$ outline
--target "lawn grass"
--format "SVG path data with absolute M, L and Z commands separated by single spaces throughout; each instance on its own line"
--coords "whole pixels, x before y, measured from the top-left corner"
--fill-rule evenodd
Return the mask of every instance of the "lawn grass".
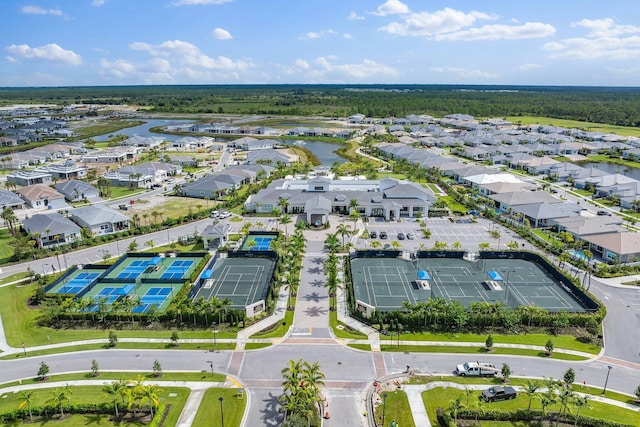
M 487 354 L 485 347 L 463 346 L 442 346 L 400 345 L 400 346 L 389 344 L 385 345 L 381 342 L 381 351 L 397 352 L 428 353 L 446 353 L 469 354 Z M 567 360 L 576 361 L 589 360 L 586 357 L 570 354 L 554 352 L 551 356 L 546 356 L 545 352 L 537 350 L 516 348 L 498 348 L 494 347 L 492 354 L 517 355 L 537 357 L 541 357 L 559 360 Z
M 216 425 L 222 425 L 222 415 L 224 415 L 224 427 L 239 427 L 241 423 L 246 407 L 247 400 L 246 396 L 239 398 L 239 389 L 208 389 L 205 393 L 200 406 L 193 422 L 192 426 L 197 427 L 208 427 Z M 224 399 L 220 404 L 220 398 Z M 221 410 L 221 404 L 222 402 L 222 413 Z
M 177 348 L 170 343 L 131 342 L 119 342 L 116 348 L 123 349 L 137 349 L 186 350 L 213 350 L 213 343 L 181 343 Z M 102 344 L 82 344 L 71 346 L 57 347 L 40 350 L 27 350 L 27 357 L 33 357 L 45 355 L 95 350 L 102 350 L 109 349 L 108 343 Z M 224 343 L 216 342 L 216 350 L 231 350 L 235 349 L 236 343 Z M 0 357 L 0 360 L 11 360 L 25 358 L 24 353 L 20 352 Z
M 293 323 L 294 315 L 294 310 L 286 310 L 284 320 L 285 324 L 283 328 L 282 320 L 275 324 L 272 328 L 265 331 L 259 331 L 248 338 L 254 338 L 262 339 L 273 338 L 279 338 L 284 336 Z M 296 298 L 292 298 L 291 301 L 292 306 L 295 307 Z
M 155 377 L 153 372 L 107 372 L 100 371 L 98 377 L 93 377 L 89 369 L 87 365 L 87 373 L 74 373 L 53 375 L 49 375 L 47 382 L 57 382 L 87 380 L 98 380 L 106 382 L 118 380 L 122 378 L 129 379 L 134 379 L 140 376 L 150 381 L 189 381 L 218 382 L 222 383 L 226 381 L 226 375 L 218 373 L 211 374 L 208 369 L 204 369 L 200 372 L 163 372 L 162 377 Z M 37 384 L 43 383 L 35 376 L 27 380 L 4 383 L 0 385 L 0 394 L 3 393 L 1 389 L 20 385 Z
M 556 349 L 564 349 L 578 351 L 593 354 L 598 354 L 601 350 L 599 346 L 592 344 L 587 344 L 579 342 L 574 336 L 568 335 L 534 334 L 502 335 L 498 334 L 492 334 L 493 339 L 495 344 L 511 344 L 532 345 L 544 347 L 548 340 L 552 340 Z M 486 335 L 464 333 L 402 333 L 399 340 L 420 341 L 451 342 L 465 342 L 476 343 L 480 346 L 484 346 L 486 339 Z
M 630 127 L 618 126 L 607 124 L 560 119 L 535 116 L 517 116 L 515 117 L 506 117 L 507 120 L 515 124 L 520 123 L 523 125 L 533 124 L 550 125 L 571 128 L 584 129 L 588 131 L 597 131 L 605 133 L 613 133 L 624 136 L 640 136 L 640 128 L 634 127 Z
M 165 421 L 165 426 L 174 426 L 177 422 L 179 416 L 190 392 L 189 388 L 177 387 L 163 387 L 159 393 L 160 403 L 171 405 L 170 411 Z M 103 393 L 103 386 L 70 386 L 71 393 L 70 400 L 70 404 L 95 403 L 100 403 L 112 400 Z M 33 399 L 32 406 L 44 406 L 51 398 L 52 392 L 55 387 L 48 389 L 33 389 Z M 0 412 L 6 412 L 15 410 L 20 402 L 12 395 L 4 399 L 0 398 Z M 118 425 L 110 422 L 106 416 L 99 425 Z M 49 421 L 53 424 L 61 425 L 58 421 L 54 422 Z M 64 425 L 79 425 L 72 422 Z M 85 415 L 81 415 L 80 418 L 85 419 Z M 88 418 L 95 418 L 95 416 L 91 416 Z
M 6 277 L 2 279 L 0 279 L 0 285 L 10 283 L 24 279 L 28 277 L 28 273 L 26 272 L 19 272 L 21 273 L 16 273 L 12 275 Z
M 78 140 L 115 132 L 126 128 L 138 126 L 144 124 L 144 121 L 122 120 L 96 120 L 92 126 L 74 127 L 73 131 L 77 135 L 68 140 Z
M 442 200 L 445 202 L 447 206 L 453 213 L 457 213 L 464 214 L 466 213 L 468 209 L 463 205 L 457 202 L 453 199 L 453 196 L 440 196 L 439 195 L 438 200 Z
M 366 339 L 367 335 L 356 330 L 349 328 L 343 323 L 338 321 L 337 316 L 337 312 L 331 310 L 329 319 L 330 327 L 333 331 L 334 335 L 338 338 L 351 339 Z M 338 328 L 338 326 L 342 326 L 342 328 Z
M 381 397 L 382 401 L 375 409 L 375 418 L 380 425 L 389 426 L 393 420 L 400 426 L 405 427 L 415 427 L 415 423 L 413 418 L 411 409 L 405 391 L 396 390 L 394 391 L 385 392 L 386 398 Z M 384 423 L 381 422 L 384 413 Z M 437 423 L 431 425 L 438 425 Z
M 2 228 L 0 231 L 0 265 L 4 263 L 8 262 L 14 253 L 13 247 L 11 244 L 15 239 L 11 234 L 7 228 Z
M 143 189 L 134 188 L 134 189 L 127 187 L 119 187 L 110 187 L 111 191 L 110 195 L 109 200 L 113 199 L 126 198 L 135 196 L 143 193 L 147 190 Z
M 433 425 L 437 425 L 437 420 L 435 414 L 435 408 L 448 408 L 451 401 L 462 396 L 462 403 L 465 407 L 472 406 L 478 401 L 480 391 L 475 392 L 467 398 L 465 395 L 465 391 L 451 388 L 437 388 L 422 393 L 423 402 L 427 410 L 428 415 Z M 581 410 L 580 415 L 628 424 L 629 420 L 637 418 L 637 412 L 598 402 L 592 401 L 589 402 L 590 408 L 586 407 Z M 522 393 L 514 399 L 505 401 L 489 403 L 485 404 L 484 408 L 490 408 L 494 410 L 507 410 L 526 409 L 529 404 L 529 397 Z M 532 399 L 531 406 L 532 410 L 541 410 L 540 402 L 536 399 Z M 558 411 L 560 407 L 559 403 L 546 408 L 550 411 Z
M 269 347 L 273 344 L 269 343 L 260 343 L 254 342 L 252 343 L 246 343 L 244 349 L 247 350 L 253 350 L 260 349 L 264 348 Z
M 371 351 L 371 346 L 368 344 L 348 344 L 348 347 L 353 348 L 358 350 L 367 351 Z

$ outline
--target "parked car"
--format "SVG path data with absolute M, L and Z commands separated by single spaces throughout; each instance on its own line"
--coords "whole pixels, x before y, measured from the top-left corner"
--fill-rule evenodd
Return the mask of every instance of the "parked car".
M 220 216 L 220 215 L 219 211 L 215 210 L 211 212 L 210 217 L 212 218 L 216 218 Z
M 380 234 L 380 239 L 387 239 L 388 237 L 387 232 L 385 231 L 381 231 Z
M 405 240 L 405 234 L 401 232 L 397 234 L 398 241 L 399 240 Z
M 228 218 L 232 216 L 232 213 L 231 213 L 227 211 L 222 211 L 221 213 L 220 211 L 219 217 L 220 219 L 224 219 Z
M 391 245 L 389 244 L 385 244 L 383 248 L 384 249 L 386 250 L 391 249 Z
M 515 399 L 517 395 L 517 391 L 513 387 L 507 386 L 493 386 L 488 389 L 484 390 L 481 395 L 482 399 L 487 402 L 492 402 L 496 401 L 505 400 Z
M 374 239 L 377 238 L 377 232 L 375 231 L 371 231 L 369 234 L 370 238 Z
M 496 368 L 494 364 L 489 363 L 468 362 L 456 366 L 455 373 L 459 376 L 478 376 L 482 377 L 485 376 L 487 377 L 496 376 L 500 370 Z
M 602 216 L 610 216 L 612 215 L 611 212 L 604 210 L 598 210 L 597 213 L 597 215 Z
M 415 238 L 415 234 L 412 232 L 408 232 L 406 236 L 408 240 L 414 240 Z

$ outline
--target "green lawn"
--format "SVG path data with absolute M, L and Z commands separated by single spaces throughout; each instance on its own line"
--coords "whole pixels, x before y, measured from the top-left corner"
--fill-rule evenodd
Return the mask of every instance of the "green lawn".
M 330 326 L 334 333 L 337 338 L 354 339 L 366 339 L 367 335 L 356 330 L 351 329 L 347 327 L 341 322 L 337 321 L 337 313 L 334 311 L 330 311 Z M 342 328 L 338 328 L 338 326 L 342 326 Z
M 487 354 L 485 347 L 463 346 L 442 346 L 400 345 L 399 347 L 395 344 L 386 341 L 381 343 L 381 351 L 398 352 L 409 352 L 416 353 L 420 352 L 437 353 L 475 354 Z M 544 351 L 528 349 L 512 348 L 498 348 L 494 347 L 492 354 L 517 355 L 548 358 L 559 360 L 568 360 L 577 361 L 588 360 L 588 358 L 570 354 L 554 352 L 550 357 L 546 355 Z
M 441 196 L 437 198 L 439 199 L 437 200 L 443 200 L 451 211 L 455 213 L 459 213 L 463 214 L 467 212 L 468 209 L 463 205 L 457 202 L 453 199 L 453 196 Z
M 384 413 L 384 426 L 389 426 L 393 420 L 401 427 L 415 427 L 415 424 L 406 394 L 405 392 L 398 390 L 396 391 L 386 392 L 387 397 L 382 399 L 382 403 L 376 407 L 375 412 L 376 419 L 382 426 L 382 418 Z M 435 422 L 434 426 L 438 424 Z
M 533 345 L 544 347 L 546 343 L 550 338 L 553 342 L 555 348 L 579 351 L 592 354 L 598 354 L 601 348 L 592 344 L 585 344 L 580 342 L 574 337 L 569 335 L 531 334 L 507 335 L 492 334 L 494 343 Z M 448 342 L 471 342 L 483 346 L 488 335 L 457 333 L 401 333 L 400 341 L 425 341 Z
M 114 199 L 130 197 L 144 193 L 147 190 L 143 189 L 138 189 L 136 188 L 132 189 L 128 187 L 111 187 L 111 193 L 109 199 Z
M 258 332 L 248 338 L 266 339 L 267 338 L 278 338 L 283 337 L 291 326 L 293 322 L 294 314 L 294 310 L 287 310 L 285 313 L 285 317 L 284 319 L 285 325 L 283 326 L 281 321 L 271 329 L 263 332 Z M 291 303 L 292 306 L 295 307 L 296 298 L 292 298 Z
M 190 392 L 188 388 L 174 387 L 163 387 L 160 396 L 160 402 L 165 404 L 170 405 L 170 410 L 164 424 L 166 426 L 175 426 L 183 407 Z M 71 386 L 70 404 L 89 403 L 99 403 L 111 400 L 105 396 L 102 390 L 103 386 Z M 33 389 L 33 406 L 43 406 L 51 397 L 53 388 L 49 389 Z M 15 410 L 20 403 L 12 393 L 10 396 L 4 399 L 0 398 L 0 412 L 4 412 Z M 85 420 L 90 419 L 94 421 L 88 424 L 95 423 L 96 415 L 90 416 L 78 415 L 62 421 L 65 426 L 87 425 Z M 106 426 L 116 425 L 105 415 L 98 424 Z M 50 421 L 44 424 L 59 426 L 63 424 L 57 421 Z M 13 424 L 3 424 L 3 426 Z
M 224 416 L 224 427 L 239 427 L 246 407 L 247 399 L 246 394 L 241 398 L 239 392 L 242 389 L 208 389 L 205 393 L 201 404 L 194 420 L 192 426 L 197 427 L 205 427 L 218 426 L 222 425 L 222 416 Z M 220 398 L 224 399 L 220 402 Z M 221 409 L 221 404 L 222 403 L 222 412 Z
M 7 228 L 2 228 L 0 231 L 0 265 L 8 262 L 13 255 L 14 254 L 13 247 L 11 244 L 15 239 L 10 233 Z
M 144 121 L 111 120 L 96 120 L 95 125 L 82 127 L 73 129 L 77 136 L 70 139 L 77 140 L 101 135 L 116 132 L 122 129 L 138 126 L 144 124 Z
M 481 391 L 475 392 L 472 396 L 466 397 L 464 390 L 460 390 L 451 388 L 438 388 L 421 393 L 423 401 L 428 413 L 429 418 L 433 425 L 437 425 L 435 413 L 435 409 L 439 407 L 444 408 L 448 408 L 451 401 L 461 396 L 463 406 L 468 407 L 472 407 L 478 400 Z M 586 416 L 628 424 L 629 420 L 636 419 L 637 412 L 598 402 L 592 400 L 588 403 L 592 408 L 585 408 L 581 410 L 580 414 Z M 516 399 L 506 401 L 489 403 L 484 404 L 484 408 L 490 408 L 496 410 L 514 410 L 520 408 L 527 409 L 529 402 L 529 398 L 524 393 L 520 393 Z M 535 410 L 541 410 L 540 402 L 536 399 L 532 400 L 531 408 Z M 548 411 L 555 411 L 559 410 L 559 403 L 548 407 Z
M 371 351 L 371 346 L 368 344 L 348 344 L 348 347 L 364 351 Z

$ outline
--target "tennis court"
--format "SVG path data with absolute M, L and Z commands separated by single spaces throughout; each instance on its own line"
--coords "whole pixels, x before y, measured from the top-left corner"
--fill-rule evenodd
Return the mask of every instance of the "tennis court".
M 171 296 L 172 292 L 172 288 L 164 287 L 150 287 L 146 292 L 140 299 L 137 305 L 131 310 L 135 313 L 141 313 L 149 311 L 154 304 L 158 308 L 162 307 L 165 303 Z
M 177 280 L 185 278 L 190 270 L 195 261 L 192 260 L 174 260 L 161 274 L 160 278 L 166 280 Z
M 77 294 L 84 290 L 88 285 L 102 274 L 103 271 L 90 271 L 76 270 L 60 280 L 47 292 L 53 293 L 72 295 L 70 294 Z
M 271 243 L 275 236 L 269 235 L 249 234 L 245 239 L 241 247 L 241 250 L 266 251 L 271 249 Z
M 544 268 L 535 262 L 522 259 L 484 259 L 472 262 L 461 258 L 423 258 L 412 261 L 396 258 L 354 258 L 351 262 L 354 291 L 357 300 L 383 311 L 398 310 L 406 300 L 413 305 L 420 301 L 425 301 L 431 298 L 442 298 L 446 300 L 457 300 L 466 307 L 475 302 L 501 302 L 516 308 L 522 305 L 539 307 L 549 311 L 585 312 L 587 308 L 579 301 Z
M 268 291 L 275 266 L 275 259 L 256 257 L 247 258 L 241 257 L 230 257 L 218 260 L 214 266 L 211 278 L 206 280 L 204 285 L 197 292 L 195 299 L 202 298 L 209 300 L 212 296 L 221 299 L 229 298 L 232 308 L 243 308 L 265 299 Z

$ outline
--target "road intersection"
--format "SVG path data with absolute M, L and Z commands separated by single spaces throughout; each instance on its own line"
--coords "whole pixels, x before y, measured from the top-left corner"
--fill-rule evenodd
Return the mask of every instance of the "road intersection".
M 274 340 L 274 345 L 263 349 L 245 351 L 240 344 L 235 351 L 175 350 L 101 350 L 67 353 L 0 361 L 0 383 L 34 377 L 41 361 L 46 361 L 53 374 L 88 370 L 92 359 L 97 359 L 102 371 L 121 371 L 124 365 L 128 371 L 149 371 L 155 359 L 161 362 L 164 371 L 207 371 L 212 363 L 214 371 L 227 374 L 248 389 L 249 403 L 243 425 L 249 427 L 278 426 L 283 418 L 277 400 L 281 392 L 281 371 L 290 359 L 302 359 L 319 364 L 326 377 L 326 392 L 331 418 L 325 421 L 325 426 L 361 426 L 366 424 L 364 400 L 366 392 L 374 381 L 389 374 L 403 372 L 408 364 L 416 372 L 447 377 L 458 363 L 466 361 L 470 356 L 462 354 L 444 354 L 379 352 L 380 337 L 365 326 L 346 319 L 353 326 L 369 334 L 369 342 L 374 351 L 368 352 L 346 347 L 346 340 L 337 339 L 329 327 L 329 300 L 322 265 L 324 259 L 323 244 L 327 231 L 306 231 L 307 244 L 293 324 L 284 338 Z M 611 309 L 605 323 L 606 351 L 598 358 L 582 362 L 554 360 L 529 357 L 498 355 L 472 356 L 482 361 L 489 361 L 496 364 L 509 363 L 514 376 L 560 378 L 570 366 L 576 371 L 576 381 L 597 387 L 603 384 L 610 365 L 614 366 L 607 388 L 629 394 L 640 384 L 640 361 L 637 356 L 638 328 L 620 328 L 621 322 L 637 321 L 635 308 L 624 307 L 636 289 L 613 287 L 594 281 L 592 289 Z M 67 254 L 69 263 L 101 260 L 101 246 Z M 171 229 L 172 235 L 187 234 L 195 228 L 202 229 L 209 219 Z M 281 322 L 286 304 L 286 297 L 280 298 L 278 311 L 268 322 Z M 2 351 L 17 351 L 6 344 L 2 329 L 0 343 Z M 162 244 L 163 231 L 147 236 Z M 10 266 L 17 271 L 24 271 L 26 265 Z M 238 341 L 247 342 L 248 336 L 240 334 Z M 623 329 L 626 339 L 621 339 L 619 329 Z M 344 305 L 337 309 L 344 315 Z M 5 269 L 2 277 L 12 272 Z

